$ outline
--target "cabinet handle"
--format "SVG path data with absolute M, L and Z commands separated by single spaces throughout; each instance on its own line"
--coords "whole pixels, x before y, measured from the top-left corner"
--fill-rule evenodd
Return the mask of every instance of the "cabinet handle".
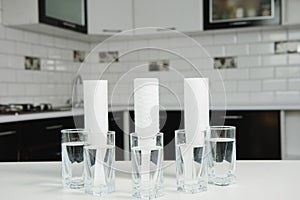
M 56 129 L 63 128 L 63 125 L 55 125 L 51 126 L 47 126 L 46 129 L 47 130 L 51 130 Z
M 238 115 L 236 116 L 223 116 L 220 118 L 227 119 L 243 119 L 243 116 Z
M 167 28 L 168 27 L 164 28 L 158 28 L 157 31 L 163 31 L 176 30 L 176 27 L 171 27 Z
M 103 32 L 112 33 L 119 33 L 123 31 L 120 29 L 114 29 L 116 30 L 112 29 L 103 29 Z
M 16 131 L 12 130 L 10 131 L 8 131 L 0 132 L 0 136 L 12 135 L 16 134 Z
M 74 24 L 69 23 L 65 22 L 63 22 L 63 25 L 68 27 L 75 28 L 76 28 L 76 25 Z

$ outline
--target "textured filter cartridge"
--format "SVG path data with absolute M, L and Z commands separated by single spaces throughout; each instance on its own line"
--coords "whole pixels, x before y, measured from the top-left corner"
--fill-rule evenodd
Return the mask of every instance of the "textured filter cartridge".
M 147 138 L 151 137 L 159 132 L 159 92 L 158 79 L 152 78 L 139 78 L 134 80 L 134 100 L 135 122 L 135 131 L 139 136 Z
M 92 134 L 88 137 L 89 139 L 89 143 L 93 146 L 98 148 L 102 148 L 106 146 L 107 139 L 108 125 L 108 111 L 107 84 L 107 80 L 89 80 L 83 82 L 84 88 L 84 116 L 85 128 L 90 130 Z M 94 173 L 94 185 L 100 185 L 106 183 L 105 178 L 105 174 L 104 170 L 103 163 L 100 163 L 101 159 L 100 151 L 96 150 L 96 159 Z
M 154 137 L 159 131 L 159 90 L 158 79 L 152 78 L 139 78 L 134 80 L 134 100 L 135 122 L 135 131 L 141 138 L 139 141 L 139 145 L 142 149 L 141 154 L 142 163 L 141 164 L 141 181 L 145 184 L 149 184 L 150 180 L 150 175 L 151 151 L 156 145 L 153 135 Z
M 185 123 L 186 143 L 195 145 L 199 146 L 203 146 L 204 142 L 204 132 L 208 128 L 209 124 L 209 99 L 208 78 L 188 78 L 184 80 L 184 113 Z
M 188 78 L 184 80 L 184 109 L 185 127 L 186 149 L 183 151 L 185 152 L 184 161 L 186 163 L 192 163 L 193 161 L 194 151 L 193 153 L 195 147 L 204 147 L 204 132 L 209 125 L 209 101 L 208 78 Z M 188 181 L 193 179 L 193 173 L 192 164 L 188 165 L 185 165 L 185 177 Z

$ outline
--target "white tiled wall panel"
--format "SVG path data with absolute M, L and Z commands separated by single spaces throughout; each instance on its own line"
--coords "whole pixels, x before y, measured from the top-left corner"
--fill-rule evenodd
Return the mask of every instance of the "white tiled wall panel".
M 224 94 L 228 105 L 244 105 L 299 104 L 300 100 L 300 54 L 274 54 L 274 41 L 300 40 L 300 28 L 275 28 L 271 30 L 246 30 L 205 33 L 191 37 L 195 40 L 191 40 L 186 37 L 177 37 L 165 34 L 161 37 L 150 37 L 124 39 L 113 41 L 111 40 L 99 46 L 95 43 L 89 43 L 5 27 L 0 24 L 0 103 L 27 102 L 39 103 L 48 102 L 58 105 L 64 104 L 70 97 L 72 92 L 72 84 L 78 69 L 84 79 L 109 79 L 109 95 L 116 89 L 112 99 L 114 104 L 125 104 L 132 103 L 130 96 L 133 91 L 133 79 L 137 77 L 158 77 L 163 86 L 160 91 L 161 95 L 160 99 L 163 105 L 171 105 L 176 103 L 173 93 L 181 100 L 183 96 L 182 79 L 187 77 L 209 76 L 213 106 L 224 104 Z M 212 57 L 232 56 L 236 57 L 237 68 L 217 70 L 213 68 L 213 61 L 206 55 L 206 51 Z M 119 51 L 120 62 L 113 64 L 105 70 L 107 63 L 99 63 L 98 51 Z M 170 71 L 148 72 L 148 62 L 161 59 L 170 59 Z M 41 71 L 29 71 L 24 69 L 24 56 L 41 57 Z M 73 50 L 80 50 L 88 52 L 95 47 L 97 47 L 88 59 L 88 63 L 80 67 L 80 63 L 73 62 Z M 176 52 L 195 65 L 195 70 L 190 64 L 170 52 Z M 131 51 L 142 47 L 154 47 L 156 50 Z M 195 41 L 205 48 L 204 50 L 198 47 Z
M 230 45 L 226 46 L 225 51 L 226 56 L 234 56 L 243 55 L 247 55 L 249 51 L 249 46 L 245 44 L 241 44 L 243 45 Z
M 250 71 L 250 79 L 261 80 L 259 79 L 273 78 L 274 76 L 274 69 L 271 67 L 265 68 L 261 67 L 259 68 L 251 68 Z
M 260 42 L 261 40 L 261 32 L 257 31 L 255 32 L 243 32 L 237 33 L 237 42 L 240 43 L 253 43 Z
M 253 43 L 255 44 L 250 44 L 250 54 L 256 55 L 269 54 L 274 54 L 274 43 Z
M 262 40 L 265 41 L 275 41 L 286 40 L 287 38 L 287 31 L 285 30 L 265 30 L 263 31 L 262 32 Z
M 265 79 L 267 80 L 263 80 L 263 90 L 268 91 L 277 91 L 286 90 L 287 88 L 287 80 L 285 79 Z
M 236 34 L 226 33 L 224 34 L 216 34 L 214 37 L 214 43 L 217 44 L 231 44 L 236 42 L 237 38 Z

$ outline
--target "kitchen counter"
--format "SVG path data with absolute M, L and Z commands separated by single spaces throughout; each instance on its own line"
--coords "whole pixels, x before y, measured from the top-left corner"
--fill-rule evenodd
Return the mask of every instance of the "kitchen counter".
M 192 195 L 192 194 L 177 193 L 176 189 L 175 168 L 175 162 L 165 162 L 164 174 L 165 180 L 165 195 L 159 199 L 181 199 L 190 200 L 194 199 L 211 200 L 261 200 L 267 199 L 278 200 L 286 199 L 293 200 L 300 199 L 299 189 L 298 185 L 300 178 L 300 161 L 237 161 L 237 183 L 233 185 L 225 187 L 209 185 L 208 191 Z M 92 198 L 92 196 L 84 194 L 82 190 L 71 190 L 63 189 L 61 183 L 61 163 L 57 162 L 47 162 L 41 163 L 38 162 L 34 163 L 0 163 L 0 178 L 1 176 L 0 189 L 1 199 L 44 200 L 62 199 L 71 200 L 79 200 L 101 199 L 98 197 Z M 120 199 L 131 199 L 131 177 L 129 173 L 117 172 L 116 177 L 116 192 L 110 195 L 100 198 L 103 199 L 115 200 Z M 130 163 L 126 161 L 117 162 L 117 168 L 129 169 Z
M 83 109 L 72 109 L 74 110 L 66 111 L 53 111 L 49 112 L 33 113 L 28 114 L 10 115 L 0 115 L 0 123 L 5 123 L 14 122 L 31 120 L 35 120 L 51 118 L 69 117 L 72 116 L 83 115 Z
M 11 115 L 0 115 L 0 123 L 17 122 L 19 121 L 34 120 L 52 118 L 67 117 L 80 115 L 84 115 L 83 108 L 76 108 L 78 109 L 73 109 L 69 111 L 56 111 L 52 112 L 34 113 L 29 114 Z M 238 105 L 234 106 L 229 106 L 225 107 L 219 106 L 214 106 L 210 108 L 213 110 L 266 110 L 300 110 L 300 105 Z M 127 106 L 117 105 L 119 106 L 114 106 L 112 109 L 110 106 L 109 110 L 114 112 L 123 111 L 134 110 L 133 106 Z M 181 110 L 184 108 L 180 108 L 176 106 L 170 106 L 165 108 L 165 110 Z

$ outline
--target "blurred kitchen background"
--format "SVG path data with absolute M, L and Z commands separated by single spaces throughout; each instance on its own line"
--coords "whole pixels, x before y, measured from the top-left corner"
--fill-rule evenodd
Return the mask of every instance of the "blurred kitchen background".
M 183 99 L 183 84 L 181 74 L 185 77 L 199 77 L 198 71 L 210 79 L 211 109 L 211 124 L 224 124 L 237 126 L 237 159 L 300 159 L 300 14 L 298 10 L 300 1 L 294 0 L 256 0 L 251 3 L 245 0 L 191 0 L 185 1 L 175 0 L 42 0 L 0 0 L 0 150 L 0 161 L 53 161 L 60 160 L 60 130 L 66 128 L 83 127 L 82 81 L 99 78 L 108 80 L 111 111 L 109 115 L 109 129 L 117 132 L 117 160 L 129 159 L 128 148 L 128 132 L 133 132 L 132 81 L 135 77 L 157 77 L 166 88 L 160 88 L 160 102 L 162 106 L 162 130 L 165 134 L 165 159 L 174 159 L 174 130 L 182 127 L 182 108 L 177 101 Z M 125 32 L 115 38 L 106 39 L 123 31 L 143 27 L 161 27 L 151 29 Z M 174 54 L 152 47 L 165 49 L 180 54 L 196 66 L 196 71 L 190 64 Z M 193 41 L 174 31 L 183 32 L 202 45 L 204 49 L 196 45 Z M 135 50 L 142 47 L 148 48 Z

